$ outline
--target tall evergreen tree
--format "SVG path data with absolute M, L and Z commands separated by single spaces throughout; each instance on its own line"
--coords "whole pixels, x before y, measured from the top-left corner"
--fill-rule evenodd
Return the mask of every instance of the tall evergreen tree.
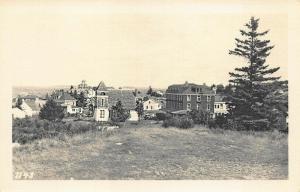
M 135 112 L 136 111 L 137 111 L 139 120 L 140 121 L 144 113 L 144 109 L 143 104 L 141 101 L 137 101 L 136 104 Z
M 64 116 L 64 110 L 61 106 L 57 104 L 52 100 L 51 99 L 46 102 L 46 103 L 40 111 L 39 116 L 42 119 L 46 119 L 52 121 L 57 121 L 61 120 Z
M 229 99 L 231 104 L 231 115 L 237 118 L 244 119 L 255 119 L 266 118 L 265 110 L 266 106 L 265 97 L 270 94 L 269 85 L 280 79 L 280 77 L 273 77 L 272 74 L 279 70 L 279 67 L 274 68 L 270 68 L 268 64 L 266 64 L 266 59 L 270 54 L 270 52 L 275 46 L 269 45 L 270 41 L 262 39 L 269 31 L 258 32 L 259 20 L 251 17 L 250 21 L 245 24 L 246 29 L 241 29 L 240 31 L 242 39 L 235 38 L 236 46 L 234 49 L 229 51 L 229 55 L 235 55 L 243 58 L 246 60 L 247 64 L 241 67 L 235 69 L 235 71 L 229 73 L 231 78 L 229 81 L 235 88 Z
M 126 109 L 125 110 L 121 101 L 118 101 L 115 106 L 112 106 L 112 110 L 111 119 L 113 122 L 122 122 L 126 121 L 127 118 L 128 120 L 129 115 L 128 111 Z

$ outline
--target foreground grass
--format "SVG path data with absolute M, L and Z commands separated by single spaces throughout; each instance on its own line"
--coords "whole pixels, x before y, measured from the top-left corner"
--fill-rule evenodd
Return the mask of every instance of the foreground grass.
M 96 131 L 91 131 L 71 138 L 67 137 L 58 139 L 44 139 L 13 149 L 13 162 L 14 172 L 34 172 L 33 179 L 94 179 L 98 180 L 107 179 L 288 179 L 288 149 L 287 136 L 279 133 L 257 133 L 215 130 L 197 127 L 192 129 L 185 130 L 174 128 L 162 128 L 156 123 L 148 126 L 128 125 L 113 134 L 108 136 Z

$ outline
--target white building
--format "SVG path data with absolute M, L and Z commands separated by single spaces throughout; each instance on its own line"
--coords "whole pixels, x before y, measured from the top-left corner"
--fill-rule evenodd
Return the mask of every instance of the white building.
M 33 116 L 31 115 L 36 115 L 36 111 L 33 111 L 31 107 L 25 102 L 23 101 L 21 105 L 20 106 L 21 110 L 25 113 L 26 116 L 31 117 Z
M 79 107 L 73 106 L 68 105 L 66 109 L 68 114 L 78 114 L 79 112 L 79 114 L 83 113 L 83 108 Z
M 12 117 L 13 119 L 18 118 L 25 118 L 26 117 L 26 113 L 20 109 L 16 107 L 14 108 L 12 108 Z
M 143 102 L 143 105 L 144 111 L 149 111 L 160 110 L 162 107 L 160 102 L 152 99 L 150 99 L 148 100 Z
M 139 119 L 137 111 L 133 110 L 130 110 L 130 115 L 128 121 L 138 121 Z
M 108 98 L 108 94 L 107 96 L 108 91 L 103 81 L 101 81 L 98 86 L 96 90 L 96 107 L 94 113 L 95 122 L 96 121 L 108 121 L 109 119 L 109 113 Z
M 227 106 L 225 100 L 224 102 L 224 97 L 219 95 L 218 95 L 215 96 L 214 107 L 214 119 L 217 116 L 227 114 L 228 112 Z

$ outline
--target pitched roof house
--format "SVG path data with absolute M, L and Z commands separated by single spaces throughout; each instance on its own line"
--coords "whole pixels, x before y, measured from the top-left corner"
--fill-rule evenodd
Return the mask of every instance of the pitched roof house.
M 109 90 L 105 85 L 103 81 L 101 81 L 95 90 L 96 90 L 96 97 L 94 106 L 96 107 L 94 115 L 96 121 L 108 121 L 112 106 L 116 105 L 117 102 L 120 101 L 125 109 L 130 110 L 131 120 L 135 120 L 137 118 L 134 118 L 136 115 L 134 110 L 136 106 L 135 98 L 131 90 Z
M 26 117 L 26 113 L 22 110 L 16 107 L 12 108 L 12 117 L 13 119 L 18 118 L 25 118 Z
M 69 94 L 69 93 L 62 91 L 56 91 L 51 95 L 51 99 L 53 99 L 56 103 L 61 105 L 61 106 L 65 107 L 69 105 L 72 106 L 76 106 L 76 99 Z
M 135 97 L 134 96 L 131 90 L 112 90 L 107 93 L 108 95 L 108 100 L 109 108 L 110 108 L 114 105 L 120 100 L 125 109 L 135 109 L 136 105 Z

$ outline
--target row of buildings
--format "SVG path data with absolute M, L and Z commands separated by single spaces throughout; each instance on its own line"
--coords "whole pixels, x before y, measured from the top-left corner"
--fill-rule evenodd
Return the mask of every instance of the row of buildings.
M 86 81 L 82 81 L 77 87 L 72 87 L 68 90 L 58 90 L 53 92 L 50 97 L 54 101 L 65 109 L 66 114 L 88 114 L 94 117 L 95 121 L 107 121 L 110 119 L 111 109 L 118 101 L 122 102 L 124 108 L 130 112 L 130 116 L 129 120 L 134 121 L 138 120 L 138 116 L 135 110 L 137 101 L 143 102 L 143 106 L 145 113 L 150 112 L 164 111 L 176 115 L 186 115 L 191 110 L 199 110 L 209 112 L 211 117 L 214 118 L 219 115 L 227 113 L 227 108 L 225 103 L 223 100 L 223 96 L 216 94 L 216 89 L 208 87 L 204 84 L 200 85 L 186 82 L 182 84 L 173 85 L 169 86 L 165 93 L 164 92 L 165 97 L 158 97 L 160 98 L 151 97 L 146 100 L 139 100 L 138 96 L 133 94 L 132 90 L 113 89 L 112 87 L 107 87 L 102 80 L 96 87 L 94 87 L 87 85 Z M 38 114 L 40 110 L 46 102 L 46 100 L 36 96 L 30 95 L 29 96 L 19 97 L 13 100 L 13 118 L 21 118 Z M 78 94 L 83 94 L 85 99 L 86 104 L 85 107 L 77 106 L 77 99 L 72 96 L 75 91 Z M 16 107 L 17 99 L 21 99 L 22 103 L 20 106 Z

